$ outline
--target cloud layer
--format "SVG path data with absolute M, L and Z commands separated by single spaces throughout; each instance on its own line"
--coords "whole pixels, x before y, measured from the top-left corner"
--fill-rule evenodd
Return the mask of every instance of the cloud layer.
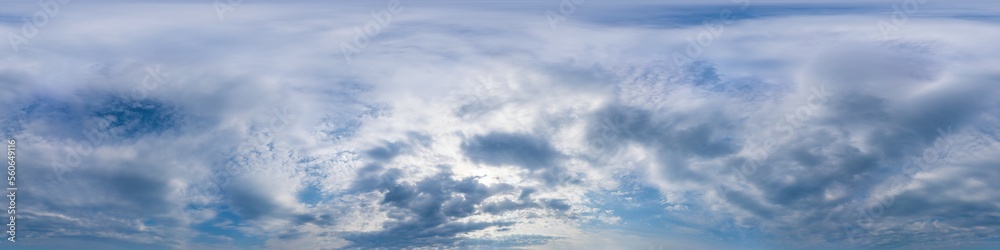
M 974 2 L 935 5 L 931 3 L 799 4 L 784 1 L 613 5 L 599 2 L 456 4 L 410 1 L 359 4 L 191 3 L 91 4 L 53 1 L 58 7 L 19 6 L 0 13 L 0 33 L 26 38 L 0 45 L 1 124 L 4 137 L 18 139 L 20 194 L 18 244 L 29 247 L 233 249 L 259 248 L 304 249 L 403 247 L 459 248 L 522 247 L 555 249 L 883 248 L 990 248 L 1000 236 L 1000 197 L 993 194 L 999 182 L 1000 93 L 997 89 L 1000 27 L 986 12 L 996 8 Z M 43 26 L 28 19 L 39 12 L 48 17 Z M 24 25 L 38 28 L 29 39 Z

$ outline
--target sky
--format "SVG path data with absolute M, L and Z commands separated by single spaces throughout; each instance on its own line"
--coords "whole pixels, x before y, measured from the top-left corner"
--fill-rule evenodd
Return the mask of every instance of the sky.
M 0 133 L 15 157 L 16 197 L 16 212 L 2 217 L 16 216 L 15 237 L 5 233 L 1 249 L 912 249 L 1000 249 L 1000 146 L 1000 3 L 993 1 L 811 1 L 797 0 L 621 1 L 577 0 L 475 2 L 419 0 L 336 1 L 0 0 Z

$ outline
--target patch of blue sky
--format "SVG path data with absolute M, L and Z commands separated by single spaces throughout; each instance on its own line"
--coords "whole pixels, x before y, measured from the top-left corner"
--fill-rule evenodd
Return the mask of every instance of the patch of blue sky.
M 552 240 L 556 239 L 556 237 L 539 235 L 510 235 L 490 239 L 472 238 L 466 239 L 457 244 L 461 246 L 476 249 L 501 249 L 536 246 L 544 244 Z
M 170 245 L 154 244 L 148 244 L 138 243 L 124 239 L 119 239 L 107 237 L 100 237 L 88 235 L 68 235 L 66 236 L 60 236 L 58 241 L 51 241 L 41 246 L 33 245 L 19 246 L 12 249 L 37 250 L 51 250 L 74 249 L 146 249 L 150 250 L 171 249 Z
M 102 143 L 120 143 L 122 140 L 106 140 L 110 138 L 132 139 L 148 135 L 158 135 L 171 130 L 179 128 L 183 125 L 182 116 L 175 108 L 165 103 L 150 99 L 132 102 L 124 98 L 109 93 L 88 95 L 94 99 L 90 104 L 81 105 L 53 97 L 41 96 L 35 98 L 28 104 L 4 118 L 6 124 L 4 133 L 14 133 L 23 129 L 24 124 L 17 121 L 37 120 L 50 121 L 49 126 L 42 129 L 49 135 L 80 141 L 85 141 L 100 137 Z
M 320 131 L 324 136 L 324 138 L 335 141 L 345 140 L 354 137 L 362 126 L 362 121 L 355 119 L 351 120 L 334 118 L 324 118 L 322 121 L 323 127 Z
M 23 24 L 25 16 L 11 15 L 0 14 L 0 23 L 10 25 L 15 25 L 19 28 L 21 24 Z
M 299 202 L 311 205 L 315 205 L 322 201 L 324 197 L 322 193 L 322 190 L 315 186 L 308 186 L 298 192 L 297 197 Z
M 593 12 L 582 10 L 578 14 L 583 20 L 602 25 L 656 28 L 682 28 L 701 25 L 706 21 L 718 21 L 722 12 L 728 10 L 734 20 L 745 20 L 792 16 L 813 16 L 851 14 L 873 14 L 885 11 L 889 6 L 875 5 L 844 4 L 840 5 L 798 4 L 757 4 L 750 2 L 745 8 L 742 2 L 726 4 L 690 5 L 667 5 L 639 6 L 633 5 L 612 11 Z M 621 13 L 629 13 L 629 15 L 621 15 Z
M 109 123 L 108 129 L 120 131 L 121 135 L 130 138 L 146 135 L 156 135 L 167 131 L 173 129 L 181 127 L 183 124 L 180 114 L 174 108 L 165 103 L 150 99 L 132 101 L 118 97 L 113 97 L 106 101 L 104 105 L 93 111 L 93 116 L 108 119 Z
M 994 14 L 970 14 L 962 15 L 957 14 L 953 15 L 948 15 L 947 17 L 956 19 L 976 21 L 989 22 L 995 23 L 1000 21 L 1000 15 Z
M 613 215 L 619 217 L 623 223 L 609 227 L 596 222 L 590 222 L 587 226 L 595 228 L 610 228 L 624 231 L 632 235 L 654 238 L 680 238 L 691 239 L 707 242 L 711 242 L 723 239 L 730 243 L 737 242 L 747 247 L 759 248 L 768 246 L 766 240 L 768 236 L 761 230 L 755 228 L 736 225 L 734 220 L 711 217 L 717 215 L 696 203 L 670 204 L 664 202 L 664 195 L 657 189 L 641 183 L 634 174 L 619 176 L 620 184 L 616 191 L 603 193 L 593 192 L 588 193 L 588 198 L 598 204 L 599 209 L 613 211 Z M 694 193 L 686 193 L 682 195 L 703 195 Z M 691 235 L 692 230 L 700 233 Z M 675 209 L 670 208 L 675 205 Z
M 224 244 L 244 248 L 256 246 L 262 246 L 266 240 L 267 237 L 248 235 L 237 228 L 243 220 L 236 214 L 228 210 L 222 209 L 214 218 L 205 222 L 194 225 L 192 229 L 196 230 L 202 234 L 198 237 L 194 237 L 193 242 Z

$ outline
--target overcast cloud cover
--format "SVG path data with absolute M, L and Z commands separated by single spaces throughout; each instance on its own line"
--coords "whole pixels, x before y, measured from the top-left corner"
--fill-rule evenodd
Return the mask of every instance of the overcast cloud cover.
M 0 243 L 3 249 L 337 249 L 341 248 L 722 249 L 847 249 L 880 248 L 993 249 L 1000 246 L 1000 34 L 1000 8 L 995 1 L 640 1 L 625 3 L 595 0 L 466 2 L 415 0 L 385 1 L 93 1 L 46 0 L 0 2 L 0 126 L 4 139 L 17 139 L 17 241 Z

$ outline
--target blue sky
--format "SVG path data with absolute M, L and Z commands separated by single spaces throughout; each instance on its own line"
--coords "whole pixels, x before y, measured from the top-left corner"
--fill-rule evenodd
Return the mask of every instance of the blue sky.
M 1000 171 L 1000 60 L 1000 5 L 986 1 L 631 1 L 358 1 L 53 1 L 0 3 L 0 117 L 0 134 L 18 140 L 17 242 L 0 242 L 3 249 L 367 249 L 375 248 L 538 249 L 987 249 L 1000 248 Z

